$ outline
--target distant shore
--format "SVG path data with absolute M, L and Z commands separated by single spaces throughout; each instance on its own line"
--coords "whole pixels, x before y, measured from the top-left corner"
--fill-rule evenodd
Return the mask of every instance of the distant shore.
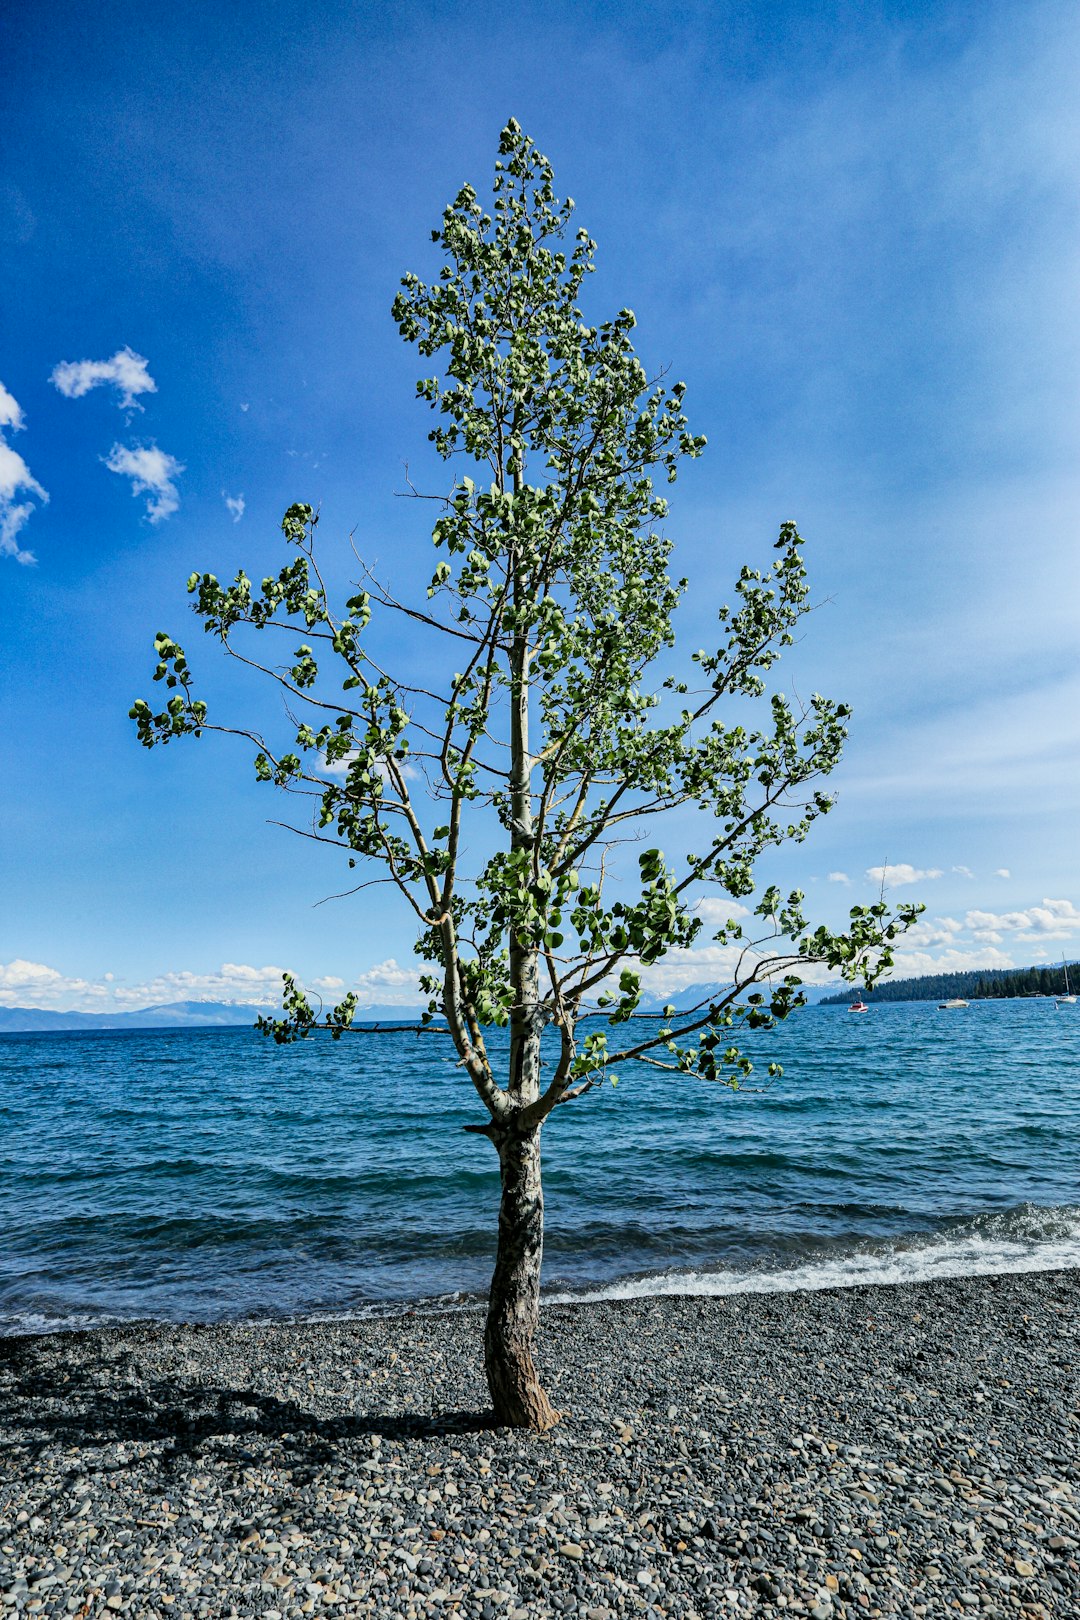
M 9 1613 L 295 1617 L 306 1614 L 540 1616 L 780 1614 L 936 1616 L 947 1612 L 1062 1617 L 1080 1612 L 1080 1402 L 1077 1345 L 1080 1272 L 1064 1271 L 792 1294 L 632 1299 L 547 1309 L 541 1351 L 550 1395 L 568 1415 L 542 1439 L 487 1428 L 476 1311 L 341 1323 L 118 1328 L 0 1340 L 0 1523 L 9 1526 L 0 1573 Z

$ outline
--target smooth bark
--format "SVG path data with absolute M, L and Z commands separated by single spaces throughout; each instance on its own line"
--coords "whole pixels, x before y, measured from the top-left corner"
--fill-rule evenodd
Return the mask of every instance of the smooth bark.
M 509 1129 L 492 1135 L 500 1156 L 501 1186 L 498 1245 L 485 1332 L 485 1367 L 497 1424 L 543 1432 L 559 1420 L 542 1387 L 535 1365 L 535 1341 L 539 1316 L 539 1289 L 543 1244 L 543 1197 L 541 1177 L 540 1128 L 522 1134 Z

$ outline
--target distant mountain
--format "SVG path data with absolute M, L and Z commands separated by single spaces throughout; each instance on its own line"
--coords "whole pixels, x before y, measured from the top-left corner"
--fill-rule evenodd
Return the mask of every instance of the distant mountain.
M 0 1034 L 75 1031 L 115 1031 L 149 1029 L 202 1029 L 251 1028 L 260 1015 L 277 1016 L 281 1008 L 234 1002 L 184 1001 L 125 1012 L 92 1013 L 0 1006 Z M 729 987 L 719 983 L 698 983 L 667 996 L 658 995 L 642 997 L 641 1012 L 659 1012 L 668 1004 L 683 1012 L 721 994 Z M 419 1004 L 407 1006 L 376 1004 L 356 1008 L 354 1024 L 419 1024 L 423 1010 Z M 825 995 L 828 987 L 808 986 L 803 988 L 808 1000 L 815 1003 Z
M 359 1025 L 376 1023 L 411 1024 L 420 1022 L 423 1011 L 427 1009 L 419 1004 L 411 1006 L 399 1006 L 380 1004 L 357 1007 L 353 1023 Z M 441 1017 L 435 1021 L 442 1022 Z
M 215 1028 L 251 1025 L 260 1014 L 274 1009 L 233 1002 L 198 1002 L 189 1001 L 161 1005 L 125 1012 L 90 1013 L 0 1006 L 0 1032 L 20 1033 L 37 1031 L 146 1029 L 151 1028 Z
M 188 1001 L 155 1006 L 128 1012 L 91 1013 L 0 1006 L 0 1033 L 15 1033 L 105 1030 L 251 1028 L 259 1015 L 276 1015 L 280 1008 L 232 1002 Z M 410 1023 L 420 1021 L 421 1008 L 373 1005 L 357 1009 L 355 1023 Z

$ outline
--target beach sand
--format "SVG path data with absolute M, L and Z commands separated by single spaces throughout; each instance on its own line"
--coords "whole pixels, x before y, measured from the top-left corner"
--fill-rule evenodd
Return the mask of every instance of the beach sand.
M 1080 1616 L 1080 1401 L 1077 1347 L 1080 1271 L 802 1293 L 619 1300 L 547 1309 L 541 1341 L 547 1388 L 566 1419 L 544 1438 L 489 1429 L 480 1361 L 481 1316 L 475 1311 L 326 1323 L 131 1327 L 0 1341 L 0 1613 L 66 1616 L 386 1616 L 721 1615 Z

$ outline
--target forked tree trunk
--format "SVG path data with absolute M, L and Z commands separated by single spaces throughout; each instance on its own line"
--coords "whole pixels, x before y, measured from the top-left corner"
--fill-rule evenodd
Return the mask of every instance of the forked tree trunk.
M 497 1424 L 543 1432 L 557 1423 L 559 1414 L 553 1409 L 541 1385 L 533 1359 L 539 1315 L 539 1289 L 543 1243 L 543 1198 L 541 1176 L 540 1129 L 522 1135 L 508 1130 L 496 1139 L 501 1169 L 501 1197 L 496 1264 L 492 1280 L 485 1332 L 485 1367 Z

